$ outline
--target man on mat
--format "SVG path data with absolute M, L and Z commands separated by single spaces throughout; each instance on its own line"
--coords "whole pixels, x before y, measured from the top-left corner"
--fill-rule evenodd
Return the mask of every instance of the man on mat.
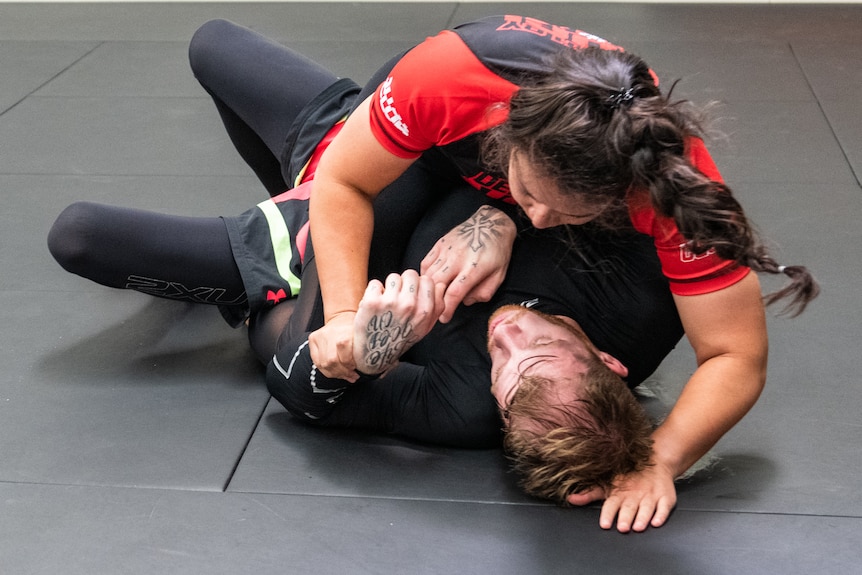
M 362 375 L 356 383 L 329 379 L 317 372 L 308 353 L 307 334 L 323 321 L 311 246 L 301 247 L 307 214 L 306 183 L 282 197 L 266 201 L 236 218 L 188 218 L 89 203 L 74 203 L 59 216 L 49 235 L 50 251 L 65 269 L 103 284 L 186 301 L 223 305 L 245 299 L 242 290 L 265 288 L 277 299 L 301 278 L 299 298 L 259 302 L 251 306 L 249 332 L 252 347 L 265 362 L 276 351 L 266 373 L 271 393 L 299 418 L 313 425 L 376 430 L 420 441 L 463 447 L 499 446 L 503 427 L 529 492 L 560 501 L 591 487 L 605 488 L 616 474 L 641 468 L 649 458 L 649 424 L 629 390 L 649 376 L 681 337 L 682 328 L 650 240 L 644 235 L 585 228 L 526 229 L 518 235 L 506 280 L 490 302 L 459 307 L 450 323 L 435 323 L 442 294 L 411 270 L 370 284 L 357 325 Z M 513 221 L 471 194 L 452 192 L 429 206 L 404 249 L 402 269 L 413 270 L 444 234 L 480 249 Z M 603 454 L 586 473 L 572 459 L 582 460 L 579 450 L 535 457 L 546 427 L 573 436 L 596 425 L 605 430 L 590 439 L 627 437 L 636 450 L 599 448 Z M 542 481 L 547 465 L 574 469 L 569 480 Z M 394 294 L 424 296 L 419 309 Z M 501 308 L 492 336 L 489 355 L 489 318 Z M 529 341 L 515 332 L 533 333 L 537 324 L 541 329 Z M 585 372 L 605 384 L 586 383 Z M 558 418 L 566 413 L 575 418 L 567 423 Z M 620 415 L 615 421 L 606 421 L 608 412 Z M 272 241 L 281 233 L 286 245 Z M 184 289 L 155 289 L 170 284 Z

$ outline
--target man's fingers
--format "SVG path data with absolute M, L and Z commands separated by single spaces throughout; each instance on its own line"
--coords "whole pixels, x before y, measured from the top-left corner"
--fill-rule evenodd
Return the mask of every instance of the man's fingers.
M 432 328 L 438 317 L 441 310 L 437 303 L 436 296 L 436 287 L 432 280 L 425 276 L 418 278 L 418 283 L 416 287 L 416 307 L 414 313 L 415 330 L 423 337 Z
M 463 299 L 464 305 L 472 305 L 479 302 L 486 302 L 491 300 L 502 282 L 504 275 L 500 274 L 491 274 L 475 286 L 471 290 Z
M 435 283 L 442 283 L 448 285 L 454 282 L 458 274 L 458 269 L 448 265 L 440 265 L 442 266 L 432 267 L 427 274 Z
M 383 283 L 376 279 L 371 279 L 368 284 L 363 298 L 363 300 L 369 300 L 380 296 L 384 292 L 384 288 Z
M 400 274 L 392 273 L 387 276 L 384 285 L 383 300 L 390 301 L 397 299 L 401 289 L 402 283 L 402 279 Z
M 453 273 L 451 263 L 442 250 L 437 244 L 421 262 L 419 271 L 423 275 L 429 275 L 433 277 L 437 276 L 441 278 L 445 275 L 451 275 Z
M 417 291 L 420 283 L 420 276 L 415 270 L 409 269 L 401 273 L 400 280 L 401 278 L 400 290 L 402 297 L 405 301 L 417 300 L 419 296 Z
M 447 285 L 439 283 L 434 283 L 435 316 L 439 317 L 443 313 L 445 309 L 445 303 L 444 298 Z
M 442 262 L 442 260 L 439 256 L 441 249 L 439 240 L 429 251 L 420 263 L 420 271 L 422 275 L 429 274 L 430 270 L 439 266 Z
M 441 323 L 446 323 L 451 320 L 458 306 L 462 302 L 467 291 L 467 286 L 462 283 L 456 283 L 448 284 L 443 298 L 444 310 L 440 317 Z
M 371 291 L 373 293 L 382 293 L 384 290 L 384 285 L 380 280 L 376 279 L 371 279 L 367 287 L 367 291 Z

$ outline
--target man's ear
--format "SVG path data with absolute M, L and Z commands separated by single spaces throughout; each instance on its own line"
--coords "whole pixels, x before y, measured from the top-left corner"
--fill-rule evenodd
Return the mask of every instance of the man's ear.
M 606 352 L 599 352 L 599 356 L 603 363 L 611 369 L 615 373 L 621 377 L 627 377 L 628 373 L 628 368 L 617 359 Z

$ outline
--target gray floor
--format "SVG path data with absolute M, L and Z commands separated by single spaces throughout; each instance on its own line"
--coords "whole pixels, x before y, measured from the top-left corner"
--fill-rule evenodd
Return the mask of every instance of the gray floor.
M 660 573 L 665 574 L 862 573 L 859 531 L 862 527 L 860 335 L 862 312 L 858 257 L 862 246 L 862 6 L 549 4 L 159 4 L 0 4 L 0 233 L 0 541 L 0 571 L 11 574 L 366 573 Z M 719 100 L 717 128 L 726 136 L 711 146 L 723 172 L 784 261 L 808 264 L 822 282 L 823 296 L 798 320 L 770 317 L 772 350 L 768 388 L 753 412 L 716 447 L 717 465 L 679 487 L 679 506 L 666 527 L 631 536 L 598 529 L 598 509 L 565 510 L 520 496 L 498 451 L 457 451 L 417 446 L 388 438 L 302 429 L 269 398 L 242 331 L 229 330 L 214 311 L 108 290 L 62 272 L 46 252 L 45 235 L 53 219 L 70 201 L 87 199 L 193 215 L 238 214 L 265 194 L 229 144 L 212 105 L 186 69 L 185 46 L 196 27 L 213 16 L 233 19 L 285 41 L 342 74 L 364 81 L 387 56 L 444 27 L 484 14 L 519 12 L 588 30 L 640 52 L 664 78 L 680 77 L 679 93 L 700 102 Z M 662 401 L 671 401 L 692 368 L 691 351 L 682 346 L 654 376 Z

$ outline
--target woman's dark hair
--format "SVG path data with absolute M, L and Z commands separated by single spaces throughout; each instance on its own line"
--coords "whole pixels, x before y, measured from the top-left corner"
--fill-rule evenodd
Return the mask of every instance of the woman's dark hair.
M 506 172 L 513 149 L 523 153 L 540 175 L 554 180 L 564 194 L 583 195 L 588 201 L 615 206 L 606 213 L 619 217 L 632 190 L 646 190 L 657 213 L 673 219 L 695 255 L 713 249 L 721 257 L 760 272 L 789 275 L 791 283 L 766 298 L 767 305 L 789 296 L 788 309 L 798 315 L 819 292 L 818 284 L 803 266 L 779 266 L 769 253 L 726 184 L 713 181 L 694 167 L 685 155 L 687 138 L 702 135 L 702 116 L 686 100 L 673 101 L 661 93 L 647 64 L 634 54 L 592 47 L 578 50 L 563 50 L 549 66 L 548 73 L 522 85 L 509 102 L 508 120 L 488 132 L 483 149 L 484 160 Z

